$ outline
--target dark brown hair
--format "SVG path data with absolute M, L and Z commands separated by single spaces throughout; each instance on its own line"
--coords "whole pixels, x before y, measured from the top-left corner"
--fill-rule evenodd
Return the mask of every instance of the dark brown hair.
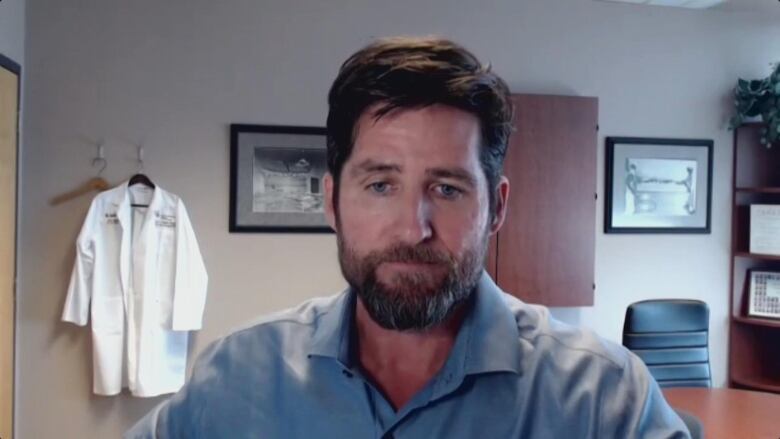
M 342 66 L 328 94 L 329 111 L 327 122 L 327 165 L 334 179 L 336 203 L 341 171 L 353 148 L 356 124 L 361 114 L 369 108 L 377 105 L 374 116 L 377 120 L 395 109 L 419 108 L 442 103 L 468 112 L 478 117 L 482 134 L 480 161 L 489 185 L 491 216 L 495 207 L 495 189 L 501 174 L 508 138 L 511 131 L 512 109 L 508 88 L 504 81 L 466 49 L 449 40 L 433 37 L 395 37 L 378 40 L 355 53 Z

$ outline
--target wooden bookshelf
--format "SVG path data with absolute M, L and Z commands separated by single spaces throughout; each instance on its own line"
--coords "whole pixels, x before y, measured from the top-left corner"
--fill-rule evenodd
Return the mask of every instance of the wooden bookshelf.
M 760 326 L 775 328 L 780 328 L 780 320 L 776 320 L 764 318 L 750 317 L 745 317 L 739 316 L 733 318 L 733 321 L 738 324 Z
M 780 144 L 768 148 L 759 142 L 762 124 L 754 123 L 740 126 L 734 133 L 734 147 L 732 211 L 732 231 L 730 281 L 729 378 L 730 386 L 740 388 L 780 393 L 780 320 L 753 317 L 747 315 L 749 288 L 749 271 L 754 269 L 780 272 L 780 255 L 751 254 L 749 246 L 750 204 L 780 204 Z
M 780 194 L 780 187 L 738 187 L 734 188 L 735 192 L 740 193 L 776 194 Z

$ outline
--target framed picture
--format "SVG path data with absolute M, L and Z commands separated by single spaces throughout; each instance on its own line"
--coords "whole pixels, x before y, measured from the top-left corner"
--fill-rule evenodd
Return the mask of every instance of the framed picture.
M 780 272 L 751 270 L 749 278 L 748 313 L 749 316 L 774 318 L 780 319 Z
M 710 233 L 713 140 L 699 139 L 678 139 L 606 137 L 605 233 Z
M 229 127 L 231 148 L 229 232 L 332 232 L 326 221 L 324 212 L 323 177 L 327 169 L 326 160 L 326 133 L 324 128 L 234 124 Z

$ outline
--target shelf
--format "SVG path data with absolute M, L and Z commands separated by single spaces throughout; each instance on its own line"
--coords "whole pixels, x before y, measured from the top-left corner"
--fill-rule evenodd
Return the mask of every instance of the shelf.
M 754 269 L 780 270 L 780 255 L 750 253 L 750 206 L 758 204 L 780 205 L 780 148 L 768 148 L 760 143 L 762 124 L 753 123 L 738 127 L 734 132 L 732 200 L 731 207 L 732 224 L 731 229 L 731 261 L 729 292 L 729 382 L 734 387 L 780 394 L 780 319 L 748 316 L 743 312 L 749 292 L 749 270 Z
M 780 261 L 780 255 L 775 255 L 759 254 L 741 251 L 739 252 L 735 252 L 733 256 L 740 257 L 749 258 L 762 260 L 773 261 Z
M 735 192 L 750 193 L 775 194 L 780 194 L 780 187 L 739 187 L 735 188 Z
M 774 320 L 762 318 L 752 317 L 738 316 L 740 317 L 733 317 L 733 321 L 742 324 L 775 328 L 780 328 L 780 320 Z
M 753 389 L 776 393 L 780 393 L 780 382 L 772 381 L 762 381 L 761 379 L 732 376 L 731 379 L 735 384 Z

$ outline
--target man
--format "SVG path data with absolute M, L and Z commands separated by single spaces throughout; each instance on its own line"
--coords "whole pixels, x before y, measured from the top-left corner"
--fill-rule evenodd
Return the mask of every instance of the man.
M 483 270 L 488 238 L 502 226 L 510 184 L 500 173 L 510 131 L 511 109 L 507 85 L 467 51 L 452 42 L 431 38 L 396 38 L 377 41 L 353 55 L 343 66 L 329 94 L 328 137 L 328 173 L 324 179 L 327 218 L 337 234 L 340 265 L 350 288 L 337 296 L 309 301 L 298 308 L 278 313 L 216 342 L 202 354 L 186 387 L 151 413 L 128 433 L 128 437 L 193 438 L 577 438 L 689 437 L 686 428 L 665 401 L 640 360 L 621 347 L 552 320 L 545 308 L 527 305 L 500 291 Z

